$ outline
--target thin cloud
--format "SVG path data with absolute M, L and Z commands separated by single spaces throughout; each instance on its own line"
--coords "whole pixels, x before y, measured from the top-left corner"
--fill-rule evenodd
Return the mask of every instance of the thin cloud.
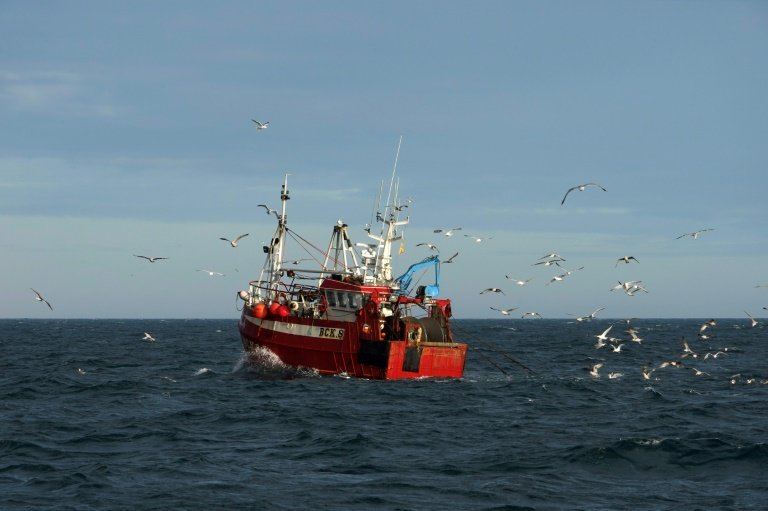
M 90 117 L 107 117 L 115 115 L 116 111 L 113 105 L 100 102 L 93 102 L 91 98 L 98 96 L 97 92 L 89 88 L 87 80 L 76 74 L 68 72 L 48 72 L 26 73 L 6 72 L 0 74 L 0 105 L 11 110 L 30 112 L 52 112 L 63 114 Z

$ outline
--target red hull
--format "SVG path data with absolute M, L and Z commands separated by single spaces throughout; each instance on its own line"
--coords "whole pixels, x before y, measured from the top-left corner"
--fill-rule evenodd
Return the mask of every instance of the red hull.
M 346 322 L 293 317 L 271 317 L 260 319 L 255 317 L 247 306 L 243 311 L 239 326 L 242 342 L 247 353 L 258 347 L 265 347 L 279 357 L 283 363 L 293 367 L 314 368 L 322 374 L 344 374 L 356 377 L 375 379 L 396 379 L 432 377 L 445 378 L 459 378 L 463 376 L 467 347 L 465 343 L 443 342 L 417 342 L 402 340 L 367 340 L 362 332 L 361 322 Z

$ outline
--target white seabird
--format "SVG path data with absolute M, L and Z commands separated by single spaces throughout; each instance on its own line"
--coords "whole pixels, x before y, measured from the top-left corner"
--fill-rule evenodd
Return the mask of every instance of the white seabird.
M 613 325 L 610 325 L 607 329 L 600 334 L 599 335 L 595 335 L 596 338 L 603 343 L 608 340 L 607 333 L 612 329 Z
M 568 195 L 574 190 L 583 191 L 590 186 L 594 186 L 599 188 L 604 191 L 608 191 L 603 187 L 596 183 L 591 182 L 572 187 L 567 191 L 560 204 L 563 205 Z
M 164 260 L 169 258 L 165 257 L 147 256 L 133 254 L 136 257 L 146 259 L 150 262 L 153 263 L 159 260 Z
M 489 308 L 492 310 L 497 311 L 501 313 L 503 315 L 510 315 L 511 312 L 518 309 L 518 307 L 507 308 L 505 309 L 500 309 L 492 307 Z
M 489 288 L 487 288 L 481 291 L 479 294 L 484 294 L 490 292 L 505 294 L 502 289 L 493 287 Z
M 198 269 L 195 271 L 201 272 L 208 273 L 209 276 L 225 276 L 225 274 L 219 272 L 203 269 Z
M 445 229 L 434 229 L 433 232 L 436 233 L 442 233 L 444 236 L 449 237 L 453 236 L 454 232 L 455 231 L 463 229 L 460 227 L 455 227 L 457 228 Z
M 44 303 L 48 306 L 50 310 L 53 310 L 52 306 L 41 294 L 41 293 L 32 288 L 29 288 L 35 293 L 36 297 L 36 300 Z
M 616 262 L 615 267 L 620 263 L 618 262 L 623 262 L 627 264 L 632 260 L 633 260 L 639 263 L 639 261 L 633 256 L 624 256 L 619 258 L 618 258 Z
M 446 260 L 444 261 L 441 262 L 445 264 L 446 264 L 455 262 L 454 261 L 454 260 L 459 254 L 457 251 L 456 253 Z
M 149 342 L 155 342 L 156 339 L 149 333 L 148 332 L 144 332 L 144 337 L 141 339 Z
M 715 230 L 712 228 L 709 228 L 705 229 L 701 229 L 690 233 L 686 233 L 679 236 L 675 239 L 680 239 L 687 236 L 690 236 L 694 239 L 698 239 L 700 233 Z
M 439 253 L 439 250 L 437 246 L 433 244 L 429 243 L 419 243 L 415 245 L 418 246 L 425 246 L 431 250 Z
M 465 234 L 464 236 L 469 238 L 476 242 L 477 243 L 479 243 L 485 240 L 493 239 L 493 237 L 480 237 L 472 235 L 469 235 Z
M 265 208 L 266 212 L 267 215 L 272 214 L 276 215 L 274 216 L 279 219 L 279 216 L 277 210 L 271 208 L 265 204 L 258 204 L 257 207 L 261 207 Z
M 269 126 L 269 121 L 264 123 L 261 122 L 256 120 L 252 119 L 256 126 L 256 129 L 259 130 L 267 129 Z
M 246 233 L 238 236 L 232 240 L 222 237 L 218 238 L 221 240 L 229 242 L 231 246 L 233 248 L 238 246 L 238 242 L 243 238 L 249 235 L 250 234 Z
M 525 280 L 515 279 L 507 275 L 505 275 L 506 278 L 512 281 L 519 286 L 524 286 L 529 282 L 533 279 L 531 278 Z

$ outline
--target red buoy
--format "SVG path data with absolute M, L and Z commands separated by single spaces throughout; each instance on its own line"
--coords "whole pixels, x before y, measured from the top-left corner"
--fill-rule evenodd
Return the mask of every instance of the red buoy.
M 262 303 L 258 303 L 254 305 L 253 310 L 253 316 L 258 319 L 263 319 L 267 314 L 267 309 L 266 304 Z

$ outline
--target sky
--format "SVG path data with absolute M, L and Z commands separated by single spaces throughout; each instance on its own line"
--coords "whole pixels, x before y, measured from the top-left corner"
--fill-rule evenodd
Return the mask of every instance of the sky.
M 397 172 L 401 197 L 411 199 L 404 254 L 393 259 L 398 274 L 431 253 L 417 243 L 435 243 L 443 260 L 458 252 L 454 263 L 441 266 L 440 297 L 451 298 L 456 318 L 502 318 L 491 307 L 535 311 L 547 318 L 567 318 L 605 307 L 599 318 L 768 317 L 768 268 L 768 142 L 768 3 L 761 1 L 414 1 L 34 2 L 5 0 L 0 25 L 0 318 L 238 318 L 237 292 L 258 276 L 263 263 L 262 244 L 274 233 L 274 218 L 256 205 L 278 206 L 282 177 L 289 175 L 288 223 L 292 230 L 325 249 L 338 218 L 347 223 L 354 241 L 363 242 L 382 180 L 389 180 L 401 136 Z M 629 296 L 609 289 L 626 280 L 641 280 L 648 292 Z M 564 268 L 533 266 L 550 251 L 565 257 Z M 596 182 L 607 190 L 591 187 L 562 199 L 569 187 Z M 249 234 L 234 248 L 218 238 Z M 35 300 L 32 288 L 42 292 L 54 310 Z M 450 239 L 432 230 L 461 227 Z M 567 269 L 574 272 L 560 283 L 550 280 Z M 507 277 L 533 280 L 524 287 L 514 285 Z M 168 257 L 153 264 L 135 255 Z M 500 287 L 505 294 L 479 292 L 487 287 Z M 258 132 L 251 119 L 271 123 Z M 707 228 L 698 238 L 677 236 Z M 478 244 L 463 234 L 490 238 Z M 626 254 L 639 260 L 615 265 Z

